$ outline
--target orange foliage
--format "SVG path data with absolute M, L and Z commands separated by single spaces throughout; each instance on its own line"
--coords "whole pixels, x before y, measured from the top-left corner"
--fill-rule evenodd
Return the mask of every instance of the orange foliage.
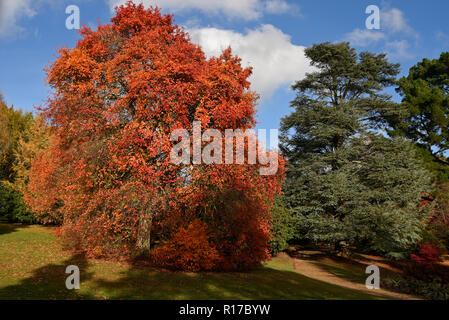
M 188 270 L 211 269 L 240 269 L 255 266 L 268 257 L 268 242 L 271 220 L 267 203 L 279 192 L 284 170 L 284 160 L 279 156 L 279 169 L 275 175 L 260 176 L 260 164 L 229 165 L 174 165 L 168 156 L 175 143 L 169 139 L 173 129 L 184 128 L 191 132 L 193 120 L 201 121 L 202 129 L 214 128 L 224 133 L 226 129 L 253 129 L 257 95 L 250 90 L 251 68 L 242 68 L 239 58 L 228 49 L 218 56 L 207 60 L 200 47 L 190 42 L 188 35 L 173 22 L 172 15 L 162 15 L 158 9 L 129 4 L 118 8 L 111 24 L 101 26 L 95 31 L 85 27 L 80 31 L 82 36 L 74 49 L 61 48 L 57 59 L 47 70 L 49 84 L 54 91 L 42 113 L 54 127 L 56 137 L 52 147 L 36 158 L 31 176 L 29 204 L 43 216 L 47 215 L 62 223 L 61 234 L 69 246 L 82 248 L 90 255 L 131 255 L 150 239 L 151 248 L 157 243 L 166 241 L 167 245 L 157 250 L 152 257 L 176 256 L 179 261 L 161 263 Z M 214 257 L 219 255 L 205 264 L 198 264 L 197 259 L 206 251 Z M 184 252 L 173 252 L 175 246 L 184 248 Z M 180 238 L 190 239 L 191 245 Z M 199 226 L 200 231 L 193 230 L 193 226 Z
M 207 233 L 207 225 L 199 220 L 195 220 L 189 224 L 186 228 L 180 228 L 168 242 L 152 251 L 152 259 L 156 265 L 170 269 L 177 270 L 181 270 L 193 272 L 213 270 L 219 260 L 219 256 L 216 249 L 209 243 Z
M 58 172 L 61 168 L 61 156 L 57 154 L 58 150 L 52 147 L 41 151 L 34 157 L 29 175 L 30 181 L 25 190 L 24 194 L 24 198 L 27 203 L 33 210 L 39 222 L 45 224 L 61 224 L 64 216 L 60 210 L 61 206 L 61 200 L 64 193 L 61 187 Z M 55 137 L 53 143 L 56 143 Z

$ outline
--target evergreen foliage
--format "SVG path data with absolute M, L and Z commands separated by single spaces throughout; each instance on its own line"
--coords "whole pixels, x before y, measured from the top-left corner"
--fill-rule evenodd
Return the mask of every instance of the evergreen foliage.
M 410 68 L 409 75 L 399 79 L 397 91 L 403 96 L 402 105 L 405 111 L 404 118 L 389 119 L 390 124 L 395 128 L 395 133 L 403 135 L 410 139 L 423 149 L 419 154 L 425 160 L 426 166 L 433 174 L 436 180 L 441 182 L 445 182 L 449 180 L 449 162 L 446 154 L 449 149 L 449 52 L 443 52 L 439 59 L 425 59 Z
M 419 200 L 423 191 L 430 191 L 430 180 L 428 174 L 416 159 L 413 145 L 401 138 L 390 139 L 381 134 L 380 130 L 385 130 L 388 119 L 400 117 L 403 110 L 393 103 L 390 96 L 382 93 L 384 89 L 394 84 L 400 65 L 389 63 L 383 53 L 378 55 L 366 52 L 358 54 L 348 43 L 322 43 L 306 49 L 306 55 L 317 70 L 292 86 L 297 95 L 291 104 L 294 109 L 293 113 L 282 119 L 281 134 L 281 149 L 287 157 L 289 164 L 285 191 L 287 202 L 298 222 L 297 231 L 310 240 L 332 244 L 338 249 L 342 242 L 397 257 L 404 257 L 420 238 L 422 226 L 422 214 L 419 209 Z

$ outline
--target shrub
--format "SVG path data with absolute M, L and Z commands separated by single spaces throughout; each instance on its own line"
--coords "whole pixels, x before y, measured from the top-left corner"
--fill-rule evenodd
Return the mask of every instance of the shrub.
M 36 222 L 33 214 L 26 206 L 23 200 L 21 192 L 17 191 L 9 184 L 4 182 L 0 182 L 0 217 L 10 222 L 15 222 L 26 223 L 30 224 Z
M 420 264 L 431 265 L 442 261 L 441 257 L 445 252 L 444 250 L 440 249 L 437 245 L 432 243 L 433 244 L 421 244 L 419 249 L 418 254 L 412 254 L 410 258 L 411 258 L 411 260 Z
M 449 300 L 449 284 L 437 281 L 427 282 L 422 280 L 409 278 L 401 278 L 385 278 L 381 280 L 381 286 L 393 289 L 404 293 L 416 295 L 425 298 L 435 300 Z
M 383 278 L 381 285 L 405 293 L 417 295 L 428 299 L 443 300 L 449 299 L 449 269 L 446 265 L 439 263 L 442 250 L 435 244 L 421 244 L 418 253 L 411 256 L 411 260 L 401 261 L 396 261 L 393 265 L 402 271 L 403 276 L 392 278 Z
M 449 183 L 437 183 L 436 190 L 433 203 L 434 213 L 430 218 L 427 224 L 427 228 L 431 233 L 436 240 L 430 242 L 438 242 L 445 246 L 449 250 Z
M 420 280 L 428 283 L 432 282 L 436 282 L 449 283 L 449 269 L 446 265 L 439 263 L 422 263 L 415 260 L 407 260 L 405 261 L 399 261 L 395 263 L 396 267 L 402 270 L 403 274 L 408 278 Z M 423 257 L 420 258 L 423 259 Z
M 152 259 L 155 265 L 173 270 L 181 270 L 193 272 L 204 271 L 209 271 L 215 268 L 218 261 L 218 254 L 215 248 L 209 243 L 207 233 L 207 225 L 199 220 L 195 220 L 186 227 L 182 227 L 176 232 L 170 240 L 152 251 Z
M 278 196 L 279 197 L 275 197 L 271 210 L 272 218 L 272 235 L 269 242 L 270 244 L 272 254 L 275 255 L 284 250 L 288 247 L 288 241 L 292 239 L 295 233 L 294 219 L 290 211 L 286 206 L 282 197 Z

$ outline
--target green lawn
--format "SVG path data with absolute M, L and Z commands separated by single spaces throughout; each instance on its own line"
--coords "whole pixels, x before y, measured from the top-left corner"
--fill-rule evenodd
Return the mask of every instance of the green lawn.
M 87 260 L 82 257 L 73 256 L 68 252 L 62 250 L 50 227 L 38 226 L 28 226 L 0 223 L 0 299 L 381 299 L 377 297 L 338 287 L 302 276 L 294 271 L 290 262 L 275 258 L 256 270 L 246 273 L 173 273 L 109 261 Z M 69 290 L 65 288 L 65 267 L 72 264 L 79 266 L 81 274 L 81 290 Z

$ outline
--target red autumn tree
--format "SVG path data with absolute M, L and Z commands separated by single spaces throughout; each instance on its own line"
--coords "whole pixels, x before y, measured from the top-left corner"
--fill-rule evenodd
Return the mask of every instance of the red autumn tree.
M 214 252 L 213 266 L 207 263 L 207 269 L 221 270 L 241 269 L 254 266 L 268 257 L 268 243 L 271 222 L 269 204 L 274 195 L 280 192 L 280 182 L 283 177 L 283 162 L 280 157 L 279 169 L 275 175 L 260 176 L 259 172 L 260 164 L 222 164 L 174 165 L 170 160 L 170 151 L 175 143 L 169 139 L 174 129 L 184 128 L 191 132 L 193 120 L 201 121 L 202 131 L 212 127 L 223 133 L 228 129 L 249 129 L 254 127 L 255 104 L 258 96 L 250 90 L 250 68 L 242 68 L 240 58 L 233 55 L 230 49 L 225 50 L 220 57 L 206 58 L 200 47 L 190 42 L 189 36 L 173 22 L 172 15 L 162 15 L 156 7 L 148 9 L 130 2 L 118 8 L 111 24 L 99 26 L 96 32 L 85 26 L 80 32 L 82 37 L 73 49 L 61 48 L 57 60 L 47 69 L 48 81 L 54 92 L 42 112 L 55 129 L 56 139 L 48 154 L 39 156 L 35 162 L 36 168 L 43 168 L 49 158 L 56 166 L 49 175 L 49 170 L 34 169 L 30 184 L 48 206 L 39 209 L 43 212 L 51 209 L 57 198 L 57 212 L 63 214 L 62 235 L 67 243 L 81 248 L 94 255 L 137 255 L 152 256 L 161 265 L 182 265 L 182 263 L 167 263 L 174 258 L 159 252 L 173 252 L 172 247 L 183 248 L 189 257 L 204 257 L 187 251 L 203 246 L 207 238 L 206 252 Z M 187 235 L 200 220 L 202 228 L 191 235 L 200 237 L 195 245 L 181 245 L 182 239 L 191 240 Z M 194 262 L 177 252 L 175 258 L 190 262 L 191 270 L 198 270 Z M 153 246 L 158 247 L 158 254 L 150 255 Z M 60 189 L 56 195 L 54 188 Z

